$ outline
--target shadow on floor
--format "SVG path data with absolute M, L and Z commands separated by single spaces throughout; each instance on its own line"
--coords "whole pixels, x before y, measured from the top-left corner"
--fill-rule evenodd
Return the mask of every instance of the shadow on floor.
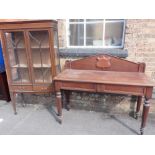
M 135 134 L 139 135 L 139 133 L 135 130 L 133 129 L 122 121 L 118 119 L 118 118 L 113 115 L 110 115 L 110 118 L 113 119 L 120 124 L 125 127 L 129 130 Z M 58 117 L 56 112 L 54 108 L 52 107 L 54 106 L 46 106 L 46 108 L 50 114 L 54 117 L 56 121 L 60 123 L 60 121 L 59 117 Z
M 53 116 L 56 121 L 60 123 L 61 121 L 58 116 L 58 115 L 52 105 L 45 105 L 45 107 L 52 116 Z
M 119 123 L 128 129 L 132 132 L 138 135 L 140 134 L 135 130 L 133 129 L 129 126 L 117 118 L 113 115 L 110 115 L 111 118 L 115 120 L 115 121 Z

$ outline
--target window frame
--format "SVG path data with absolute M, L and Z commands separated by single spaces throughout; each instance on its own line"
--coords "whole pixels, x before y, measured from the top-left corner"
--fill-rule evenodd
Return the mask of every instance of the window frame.
M 81 22 L 80 21 L 78 22 L 70 22 L 69 19 L 66 19 L 66 38 L 67 48 L 109 48 L 107 49 L 113 48 L 111 49 L 116 48 L 124 48 L 125 37 L 125 33 L 126 21 L 125 19 L 121 20 L 123 19 L 117 20 L 111 20 L 107 21 L 106 19 L 103 19 L 103 21 L 91 21 L 87 22 L 89 21 L 86 22 L 86 19 L 82 19 L 85 21 Z M 116 22 L 121 23 L 119 22 L 124 23 L 123 29 L 122 44 L 121 46 L 108 46 L 104 45 L 105 39 L 104 41 L 105 33 L 105 27 L 106 23 L 118 23 Z M 92 46 L 92 45 L 90 46 L 86 45 L 86 24 L 95 24 L 98 23 L 102 23 L 103 25 L 103 45 L 101 46 Z M 69 35 L 70 37 L 69 33 L 70 35 L 69 27 L 70 29 L 70 24 L 84 24 L 84 45 L 80 46 L 71 46 L 70 44 Z

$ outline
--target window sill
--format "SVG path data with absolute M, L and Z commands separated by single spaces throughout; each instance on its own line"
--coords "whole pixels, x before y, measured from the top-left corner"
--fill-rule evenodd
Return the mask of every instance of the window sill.
M 107 54 L 120 57 L 121 58 L 126 58 L 128 55 L 128 51 L 123 49 L 111 49 L 95 48 L 61 48 L 59 49 L 60 53 L 60 56 L 64 58 L 67 57 L 85 57 L 93 55 L 102 54 Z

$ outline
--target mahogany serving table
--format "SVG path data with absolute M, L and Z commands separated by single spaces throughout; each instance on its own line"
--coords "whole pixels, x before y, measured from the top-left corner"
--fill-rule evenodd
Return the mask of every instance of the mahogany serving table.
M 58 113 L 60 117 L 60 123 L 62 120 L 62 111 L 61 90 L 66 90 L 66 95 L 65 93 L 67 103 L 66 106 L 69 104 L 69 91 L 74 90 L 92 92 L 107 93 L 126 94 L 139 96 L 138 97 L 136 112 L 137 117 L 140 110 L 141 101 L 143 95 L 145 98 L 144 105 L 143 107 L 142 120 L 141 124 L 140 133 L 143 134 L 145 125 L 146 125 L 146 121 L 148 114 L 150 105 L 149 103 L 149 99 L 150 99 L 152 95 L 153 87 L 155 83 L 152 82 L 150 78 L 145 75 L 145 73 L 141 72 L 134 72 L 128 71 L 130 72 L 120 71 L 98 70 L 82 70 L 78 69 L 73 65 L 76 69 L 72 69 L 72 67 L 69 68 L 71 69 L 65 69 L 64 71 L 54 78 L 55 83 L 56 97 L 56 102 Z M 102 62 L 102 67 L 106 65 Z M 105 63 L 105 58 L 104 56 L 103 60 Z M 109 67 L 113 67 L 110 64 Z M 115 60 L 115 56 L 114 58 L 110 57 Z M 65 67 L 68 68 L 70 67 Z

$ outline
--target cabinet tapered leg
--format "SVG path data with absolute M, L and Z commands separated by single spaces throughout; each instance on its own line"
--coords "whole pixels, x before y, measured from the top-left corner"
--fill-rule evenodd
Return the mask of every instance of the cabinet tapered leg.
M 59 122 L 62 123 L 62 105 L 61 92 L 57 92 L 56 95 L 56 105 L 58 113 L 59 118 L 60 118 Z
M 137 102 L 136 113 L 136 119 L 138 119 L 141 106 L 142 100 L 142 96 L 138 96 Z
M 11 94 L 11 99 L 14 112 L 15 116 L 17 114 L 16 107 L 16 94 L 17 93 L 13 92 L 9 94 Z
M 66 108 L 69 112 L 70 108 L 70 91 L 66 91 L 64 92 L 65 100 L 65 110 Z
M 144 104 L 143 107 L 142 120 L 140 131 L 141 135 L 145 134 L 144 133 L 144 129 L 146 125 L 147 118 L 149 111 L 150 106 L 149 99 L 145 98 Z

